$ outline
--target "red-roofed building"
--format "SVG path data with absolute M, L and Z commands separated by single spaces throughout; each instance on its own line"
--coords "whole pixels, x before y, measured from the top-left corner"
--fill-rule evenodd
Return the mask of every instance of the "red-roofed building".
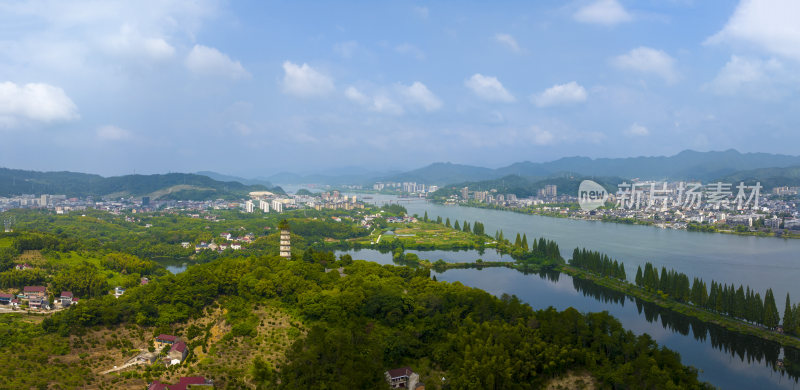
M 0 293 L 0 304 L 7 305 L 11 304 L 12 300 L 14 300 L 14 295 L 12 294 Z
M 61 304 L 64 307 L 70 306 L 73 302 L 74 297 L 72 292 L 67 291 L 63 291 L 60 296 Z
M 46 294 L 46 286 L 25 286 L 23 289 L 24 298 L 29 299 L 32 297 L 36 297 L 43 298 Z
M 178 383 L 173 385 L 165 384 L 158 381 L 154 381 L 149 385 L 148 390 L 185 390 L 200 387 L 204 387 L 213 388 L 213 381 L 204 378 L 204 377 L 199 376 L 197 377 L 184 377 L 180 378 Z
M 154 345 L 156 349 L 160 351 L 162 349 L 166 346 L 172 346 L 179 339 L 175 336 L 163 334 L 161 334 L 155 338 Z
M 182 341 L 176 341 L 172 346 L 168 354 L 169 363 L 170 365 L 179 364 L 183 362 L 187 355 L 188 349 L 186 343 Z

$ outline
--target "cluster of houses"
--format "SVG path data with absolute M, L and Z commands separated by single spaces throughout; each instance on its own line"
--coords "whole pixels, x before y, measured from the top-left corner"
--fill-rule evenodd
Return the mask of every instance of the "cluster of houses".
M 51 310 L 53 309 L 48 298 L 47 288 L 44 286 L 24 286 L 22 293 L 16 295 L 8 293 L 0 293 L 0 305 L 10 306 L 14 309 L 18 309 L 22 302 L 27 302 L 29 309 L 40 310 Z M 62 291 L 60 296 L 55 299 L 56 307 L 65 308 L 78 303 L 78 299 L 71 291 Z
M 390 217 L 386 218 L 387 222 L 390 223 L 416 223 L 417 219 L 411 216 L 407 216 L 397 217 Z
M 222 252 L 228 249 L 237 250 L 242 249 L 242 245 L 251 243 L 255 240 L 255 236 L 252 232 L 240 237 L 233 237 L 232 233 L 225 232 L 220 234 L 220 238 L 226 242 L 218 244 L 213 241 L 209 243 L 203 242 L 195 246 L 195 252 L 198 253 L 204 250 L 212 250 Z M 183 242 L 182 245 L 185 248 L 189 248 L 192 244 L 188 242 Z

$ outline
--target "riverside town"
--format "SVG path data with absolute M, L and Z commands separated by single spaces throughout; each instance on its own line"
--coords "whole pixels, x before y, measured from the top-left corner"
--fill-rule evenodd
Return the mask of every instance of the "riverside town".
M 552 390 L 799 389 L 800 385 L 800 49 L 800 0 L 648 1 L 627 0 L 318 2 L 237 0 L 0 0 L 0 389 L 69 390 L 390 390 Z

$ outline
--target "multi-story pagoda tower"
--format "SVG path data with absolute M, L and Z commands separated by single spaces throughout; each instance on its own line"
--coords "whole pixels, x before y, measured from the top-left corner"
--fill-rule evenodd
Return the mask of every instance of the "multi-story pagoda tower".
M 280 235 L 280 255 L 282 258 L 289 259 L 291 258 L 291 253 L 290 234 L 289 225 L 287 220 L 284 220 L 279 223 Z

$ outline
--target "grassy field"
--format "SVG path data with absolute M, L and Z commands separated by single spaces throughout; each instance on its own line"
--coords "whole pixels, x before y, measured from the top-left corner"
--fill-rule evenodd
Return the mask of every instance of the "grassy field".
M 408 248 L 419 246 L 442 248 L 455 247 L 465 247 L 483 244 L 484 245 L 491 241 L 488 237 L 483 237 L 450 228 L 443 225 L 429 222 L 418 222 L 416 223 L 391 223 L 388 228 L 373 231 L 369 236 L 354 240 L 354 242 L 370 245 L 373 243 L 384 243 L 399 240 Z M 387 231 L 393 232 L 387 234 Z

